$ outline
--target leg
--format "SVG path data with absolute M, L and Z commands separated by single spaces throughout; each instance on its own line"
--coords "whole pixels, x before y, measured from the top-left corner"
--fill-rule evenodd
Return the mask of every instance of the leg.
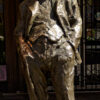
M 74 78 L 74 67 L 73 60 L 71 61 L 67 61 L 65 64 L 59 61 L 55 66 L 54 70 L 50 73 L 53 73 L 51 74 L 52 76 L 52 80 L 55 90 L 57 98 L 57 100 L 74 100 L 74 85 L 73 87 L 74 81 L 73 82 Z
M 55 57 L 57 58 L 53 60 L 53 64 L 51 72 L 52 78 L 52 82 L 54 86 L 56 94 L 57 100 L 72 100 L 76 99 L 74 97 L 74 55 L 73 51 L 68 48 L 70 51 L 70 53 L 69 51 L 67 57 L 61 56 L 63 57 L 57 56 L 59 57 Z
M 46 82 L 45 77 L 40 68 L 40 66 L 44 65 L 39 63 L 41 62 L 39 60 L 37 63 L 37 60 L 35 61 L 29 57 L 26 58 L 27 64 L 26 66 L 25 64 L 25 68 L 23 68 L 24 75 L 26 82 L 27 86 L 30 99 L 31 100 L 47 100 L 47 94 L 46 87 L 47 89 L 46 85 L 47 86 Z

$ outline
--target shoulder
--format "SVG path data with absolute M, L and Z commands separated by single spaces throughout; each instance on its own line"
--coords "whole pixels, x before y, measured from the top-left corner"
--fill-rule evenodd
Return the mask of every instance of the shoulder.
M 21 12 L 27 12 L 27 10 L 29 14 L 29 12 L 33 14 L 33 11 L 37 11 L 39 8 L 39 1 L 37 0 L 36 1 L 32 0 L 28 1 L 30 0 L 24 0 L 21 4 L 20 2 L 19 9 Z
M 26 9 L 31 7 L 35 7 L 39 5 L 39 1 L 37 0 L 24 0 L 24 1 L 20 3 L 19 8 L 21 9 L 25 8 L 23 9 L 27 8 Z

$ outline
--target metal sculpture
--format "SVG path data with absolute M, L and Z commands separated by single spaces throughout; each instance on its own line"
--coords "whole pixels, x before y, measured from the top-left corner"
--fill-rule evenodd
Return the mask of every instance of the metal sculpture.
M 78 5 L 77 0 L 25 0 L 20 4 L 19 9 L 19 19 L 15 30 L 17 43 L 18 45 L 18 51 L 22 59 L 23 65 L 24 63 L 23 71 L 24 75 L 27 85 L 30 100 L 48 100 L 47 88 L 47 84 L 45 76 L 46 76 L 46 73 L 50 72 L 51 74 L 52 83 L 54 87 L 56 94 L 57 100 L 74 100 L 74 87 L 73 83 L 74 77 L 74 66 L 81 63 L 81 59 L 77 49 L 79 45 L 82 31 L 82 22 Z

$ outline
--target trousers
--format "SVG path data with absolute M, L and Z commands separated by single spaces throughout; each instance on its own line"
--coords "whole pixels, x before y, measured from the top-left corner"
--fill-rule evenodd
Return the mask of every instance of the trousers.
M 26 61 L 27 63 L 25 68 L 23 68 L 24 75 L 26 82 L 29 96 L 30 100 L 48 100 L 47 82 L 46 78 L 48 73 L 49 71 L 50 73 L 50 75 L 53 86 L 56 93 L 56 99 L 59 100 L 74 100 L 74 61 L 75 57 L 74 52 L 71 46 L 66 41 L 64 38 L 61 39 L 57 42 L 56 43 L 51 41 L 47 38 L 43 36 L 39 38 L 32 44 L 32 45 L 31 49 L 33 53 L 33 58 L 29 57 L 30 56 L 26 57 Z

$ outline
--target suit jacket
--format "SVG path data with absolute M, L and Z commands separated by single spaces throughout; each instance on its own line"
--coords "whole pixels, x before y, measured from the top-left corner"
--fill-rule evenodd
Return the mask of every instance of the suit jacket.
M 79 8 L 78 5 L 77 0 L 26 0 L 20 4 L 19 9 L 20 13 L 19 18 L 16 29 L 16 35 L 18 36 L 23 35 L 21 36 L 29 37 L 31 33 L 32 29 L 33 30 L 35 31 L 33 33 L 40 29 L 44 28 L 43 26 L 38 28 L 37 29 L 38 24 L 43 22 L 45 26 L 52 27 L 52 23 L 54 25 L 53 23 L 57 23 L 58 27 L 60 27 L 64 34 L 61 35 L 64 35 L 67 41 L 72 47 L 75 53 L 75 58 L 76 65 L 81 63 L 81 59 L 77 49 L 79 45 L 82 33 L 82 20 L 80 14 Z M 50 36 L 51 35 L 47 36 L 50 37 Z M 36 31 L 35 29 L 36 26 Z M 32 35 L 31 36 L 32 38 Z M 52 38 L 51 39 L 52 41 Z

